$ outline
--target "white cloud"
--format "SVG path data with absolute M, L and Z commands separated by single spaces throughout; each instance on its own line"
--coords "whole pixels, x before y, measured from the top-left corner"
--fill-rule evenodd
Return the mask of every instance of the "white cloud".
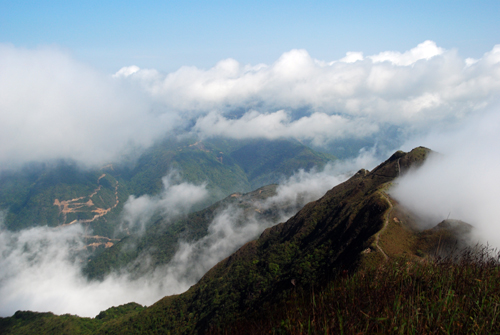
M 474 61 L 462 59 L 454 50 L 444 50 L 431 41 L 426 41 L 404 53 L 391 51 L 365 57 L 359 52 L 347 53 L 346 57 L 338 61 L 322 61 L 313 59 L 305 50 L 293 50 L 285 53 L 272 65 L 244 66 L 231 59 L 221 61 L 213 68 L 204 70 L 193 67 L 185 67 L 167 75 L 156 73 L 154 77 L 146 74 L 151 70 L 140 70 L 126 79 L 139 82 L 155 99 L 173 110 L 181 111 L 196 121 L 196 130 L 199 134 L 211 136 L 219 135 L 238 138 L 253 137 L 278 137 L 313 138 L 318 144 L 332 139 L 369 136 L 388 125 L 394 125 L 409 132 L 425 131 L 430 126 L 439 126 L 459 121 L 466 115 L 475 113 L 496 102 L 500 92 L 500 67 L 498 61 L 500 46 L 496 46 L 482 58 Z M 245 110 L 242 116 L 234 117 L 233 110 Z
M 177 172 L 173 171 L 166 176 L 162 178 L 163 188 L 160 194 L 156 195 L 143 195 L 137 198 L 133 195 L 130 195 L 124 206 L 123 210 L 121 214 L 123 225 L 122 229 L 129 229 L 143 231 L 145 226 L 154 214 L 160 213 L 165 220 L 184 214 L 188 213 L 193 206 L 206 199 L 208 192 L 206 188 L 206 184 L 196 185 L 186 182 L 181 182 L 180 176 Z
M 84 229 L 79 225 L 73 225 L 68 227 L 60 228 L 37 227 L 17 232 L 0 231 L 0 316 L 11 316 L 16 310 L 50 311 L 57 314 L 64 314 L 69 313 L 81 316 L 93 317 L 101 311 L 111 307 L 134 301 L 144 304 L 152 304 L 172 290 L 180 289 L 167 278 L 161 277 L 159 273 L 152 276 L 142 277 L 138 280 L 132 280 L 126 275 L 111 275 L 101 282 L 94 281 L 89 283 L 81 274 L 82 261 L 84 260 L 83 244 Z M 169 285 L 166 290 L 163 285 L 168 283 Z
M 472 65 L 478 62 L 478 60 L 476 59 L 470 58 L 466 58 L 465 61 L 467 67 Z
M 357 61 L 361 61 L 364 59 L 363 54 L 362 52 L 347 52 L 345 57 L 341 59 L 340 58 L 340 62 L 351 63 L 353 63 Z
M 280 204 L 291 203 L 296 205 L 296 207 L 301 207 L 307 203 L 318 199 L 322 196 L 329 190 L 338 184 L 346 180 L 361 168 L 370 169 L 374 167 L 380 162 L 375 156 L 375 147 L 370 151 L 361 151 L 357 157 L 353 159 L 348 159 L 339 162 L 329 163 L 320 171 L 313 169 L 308 172 L 303 170 L 299 170 L 293 175 L 279 184 L 276 195 L 267 199 L 261 206 L 264 209 Z
M 428 60 L 433 57 L 443 54 L 444 50 L 436 45 L 434 41 L 427 40 L 416 47 L 410 50 L 403 53 L 392 51 L 387 51 L 379 53 L 378 55 L 370 56 L 374 63 L 384 62 L 387 61 L 395 65 L 402 66 L 406 66 L 411 65 L 420 60 Z
M 444 50 L 431 41 L 425 41 L 413 49 L 403 52 L 389 51 L 365 57 L 361 52 L 349 52 L 341 60 L 316 60 L 304 50 L 286 51 L 274 64 L 243 65 L 232 59 L 223 60 L 207 70 L 186 66 L 166 75 L 153 69 L 140 69 L 135 66 L 124 67 L 113 76 L 105 76 L 75 61 L 66 53 L 56 48 L 22 49 L 4 45 L 0 46 L 0 139 L 3 144 L 0 149 L 0 162 L 2 167 L 18 165 L 30 160 L 41 160 L 67 157 L 93 164 L 116 160 L 133 148 L 142 148 L 174 129 L 178 132 L 196 123 L 194 131 L 201 136 L 254 137 L 289 137 L 312 140 L 316 144 L 338 139 L 369 137 L 390 126 L 401 128 L 401 134 L 427 131 L 430 126 L 440 127 L 458 122 L 468 115 L 478 113 L 495 103 L 500 95 L 500 44 L 477 60 L 463 59 L 453 50 Z
M 269 138 L 267 139 L 288 138 L 305 139 L 312 140 L 315 145 L 321 145 L 328 140 L 349 137 L 355 138 L 362 137 L 376 133 L 378 130 L 378 126 L 370 123 L 369 121 L 361 118 L 352 120 L 348 118 L 338 115 L 329 115 L 325 113 L 314 113 L 308 116 L 301 117 L 300 119 L 292 120 L 289 114 L 283 110 L 267 114 L 260 113 L 254 110 L 244 114 L 240 119 L 229 119 L 218 113 L 212 112 L 198 119 L 193 129 L 202 136 L 221 136 L 240 139 L 249 138 Z
M 113 77 L 118 78 L 123 77 L 127 77 L 139 71 L 141 69 L 137 66 L 133 65 L 132 66 L 124 67 L 122 68 L 113 75 Z
M 0 45 L 0 143 L 0 164 L 2 168 L 18 166 L 26 161 L 69 158 L 91 165 L 117 160 L 131 148 L 146 147 L 175 125 L 175 116 L 166 114 L 156 115 L 152 109 L 149 97 L 127 84 L 101 74 L 75 61 L 66 53 L 52 47 L 29 50 Z
M 80 272 L 86 255 L 84 251 L 84 235 L 90 233 L 78 224 L 60 228 L 37 227 L 17 232 L 0 230 L 0 316 L 10 316 L 17 310 L 51 311 L 57 314 L 68 313 L 91 317 L 110 307 L 134 301 L 148 306 L 164 296 L 183 292 L 200 279 L 211 267 L 228 256 L 245 243 L 257 237 L 262 231 L 277 222 L 257 218 L 255 210 L 245 211 L 233 205 L 220 210 L 208 228 L 208 235 L 193 243 L 181 242 L 178 250 L 169 264 L 153 269 L 149 267 L 147 253 L 137 260 L 144 271 L 139 277 L 130 275 L 126 270 L 109 275 L 102 281 L 87 281 Z M 254 202 L 252 206 L 262 211 L 269 208 L 282 209 L 278 221 L 284 221 L 293 215 L 306 203 L 322 196 L 326 191 L 347 178 L 347 172 L 357 170 L 360 163 L 373 162 L 370 153 L 365 152 L 359 161 L 354 160 L 338 165 L 329 165 L 322 171 L 299 172 L 281 184 L 277 189 L 277 195 L 265 200 Z M 192 203 L 192 199 L 202 195 L 205 188 L 182 184 L 172 185 L 175 175 L 164 179 L 165 189 L 162 194 L 154 199 L 141 197 L 130 202 L 129 214 L 135 210 L 136 218 L 147 213 L 146 209 L 162 209 L 167 212 L 184 201 Z M 135 204 L 140 199 L 141 204 Z
M 229 256 L 244 244 L 258 237 L 265 229 L 274 225 L 279 222 L 284 222 L 292 216 L 308 202 L 316 200 L 322 196 L 330 189 L 346 179 L 351 175 L 351 171 L 359 169 L 359 163 L 371 161 L 372 166 L 376 164 L 371 153 L 363 152 L 360 160 L 351 160 L 341 164 L 329 164 L 321 171 L 313 170 L 309 172 L 301 170 L 280 184 L 277 188 L 277 194 L 264 200 L 253 201 L 252 206 L 257 210 L 244 210 L 234 205 L 219 210 L 219 212 L 209 225 L 207 235 L 193 243 L 181 242 L 177 251 L 168 265 L 154 269 L 152 277 L 158 278 L 157 282 L 163 282 L 163 289 L 166 294 L 177 294 L 183 292 L 193 285 L 209 270 L 219 262 Z M 279 212 L 279 219 L 271 221 L 257 216 L 257 212 L 264 212 L 268 209 Z M 143 263 L 148 257 L 146 253 L 138 262 Z
M 496 215 L 498 204 L 496 193 L 500 186 L 497 172 L 500 135 L 498 112 L 494 111 L 480 120 L 476 118 L 498 101 L 500 90 L 500 44 L 478 60 L 462 60 L 455 51 L 444 50 L 428 40 L 407 52 L 383 52 L 373 56 L 351 53 L 339 61 L 321 61 L 313 59 L 305 50 L 293 50 L 284 54 L 272 65 L 245 66 L 230 58 L 207 70 L 186 66 L 173 73 L 163 74 L 153 69 L 123 68 L 114 77 L 102 75 L 75 61 L 66 53 L 54 48 L 28 50 L 2 45 L 0 53 L 0 164 L 14 166 L 27 161 L 69 157 L 92 164 L 118 159 L 131 146 L 142 147 L 150 145 L 159 136 L 189 121 L 194 125 L 193 131 L 203 136 L 294 138 L 312 140 L 316 145 L 334 139 L 373 135 L 388 125 L 400 127 L 413 136 L 430 130 L 433 135 L 415 141 L 413 146 L 424 145 L 446 154 L 444 159 L 431 162 L 417 172 L 402 179 L 394 194 L 404 203 L 439 220 L 449 215 L 471 222 L 495 245 L 500 245 Z M 109 306 L 134 301 L 149 304 L 166 294 L 181 292 L 212 264 L 271 223 L 250 221 L 240 226 L 233 225 L 241 213 L 230 209 L 217 217 L 204 244 L 184 244 L 170 265 L 154 272 L 151 276 L 134 281 L 125 276 L 114 275 L 99 283 L 89 283 L 80 277 L 80 259 L 77 250 L 82 248 L 82 229 L 78 226 L 62 229 L 36 228 L 16 233 L 1 231 L 0 236 L 0 314 L 11 315 L 17 308 L 92 316 Z M 182 205 L 203 197 L 204 187 L 181 183 L 175 184 L 166 177 L 164 192 L 155 197 L 146 196 L 128 199 L 124 214 L 128 223 L 139 226 L 156 210 L 187 209 Z M 329 166 L 325 172 L 299 173 L 280 186 L 276 200 L 313 199 L 342 179 L 337 168 Z M 370 152 L 364 152 L 357 161 L 345 162 L 343 172 L 376 165 Z M 191 269 L 190 281 L 183 280 L 184 269 Z
M 391 194 L 405 206 L 422 216 L 425 222 L 435 224 L 447 218 L 464 220 L 477 228 L 478 236 L 482 242 L 487 242 L 495 247 L 500 247 L 500 225 L 498 221 L 500 178 L 498 167 L 500 163 L 500 116 L 498 109 L 494 109 L 483 117 L 474 119 L 468 118 L 466 123 L 457 128 L 435 132 L 424 138 L 415 139 L 406 147 L 413 146 L 416 141 L 437 151 L 442 155 L 432 157 L 423 167 L 401 178 Z

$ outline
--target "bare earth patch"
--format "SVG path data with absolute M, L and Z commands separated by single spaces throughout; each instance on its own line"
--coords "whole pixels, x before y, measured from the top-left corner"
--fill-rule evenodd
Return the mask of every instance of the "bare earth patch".
M 104 216 L 117 206 L 119 202 L 118 197 L 118 187 L 119 183 L 116 180 L 115 189 L 115 201 L 114 205 L 108 208 L 102 208 L 95 206 L 94 202 L 92 201 L 92 197 L 98 194 L 102 186 L 100 185 L 88 196 L 79 197 L 74 199 L 62 201 L 58 199 L 55 199 L 53 205 L 58 206 L 59 210 L 59 214 L 63 216 L 63 218 L 61 226 L 71 225 L 77 222 L 85 223 L 89 223 L 94 221 L 99 218 Z M 96 214 L 90 219 L 78 220 L 74 220 L 68 223 L 66 223 L 68 213 L 89 212 L 89 209 L 94 207 L 90 212 Z M 100 180 L 106 176 L 106 174 L 102 174 L 98 179 L 99 184 Z M 80 200 L 88 198 L 86 202 Z

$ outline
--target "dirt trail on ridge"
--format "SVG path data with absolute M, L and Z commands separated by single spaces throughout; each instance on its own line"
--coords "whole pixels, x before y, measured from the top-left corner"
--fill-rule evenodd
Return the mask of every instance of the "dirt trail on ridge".
M 387 201 L 389 205 L 389 209 L 387 209 L 385 214 L 384 217 L 384 224 L 382 228 L 375 234 L 375 244 L 376 248 L 380 251 L 383 256 L 385 260 L 386 260 L 390 259 L 381 247 L 379 243 L 380 239 L 380 235 L 386 230 L 389 224 L 390 216 L 393 210 L 393 206 L 392 203 L 387 195 L 383 191 L 379 191 L 383 198 Z
M 381 247 L 379 243 L 380 239 L 380 235 L 386 230 L 389 224 L 389 222 L 393 209 L 393 205 L 389 197 L 385 192 L 386 191 L 379 190 L 380 195 L 387 201 L 389 205 L 389 209 L 386 210 L 384 217 L 384 224 L 382 228 L 375 234 L 375 246 L 381 253 L 384 257 L 385 261 L 386 260 L 390 259 Z M 398 159 L 397 162 L 397 169 L 398 177 L 400 176 L 401 172 L 400 163 L 400 159 Z

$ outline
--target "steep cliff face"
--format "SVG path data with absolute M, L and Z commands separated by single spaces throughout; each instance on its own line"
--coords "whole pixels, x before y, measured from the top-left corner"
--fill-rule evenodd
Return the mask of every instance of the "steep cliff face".
M 265 310 L 265 306 L 283 301 L 290 292 L 299 288 L 306 290 L 323 285 L 341 273 L 353 271 L 359 265 L 365 250 L 387 257 L 376 237 L 377 232 L 386 227 L 393 211 L 393 204 L 384 191 L 389 183 L 412 167 L 421 165 L 431 150 L 419 147 L 408 153 L 398 152 L 372 171 L 361 170 L 348 180 L 330 190 L 320 199 L 307 205 L 289 220 L 264 231 L 259 239 L 246 244 L 231 256 L 216 265 L 195 285 L 185 293 L 177 296 L 166 297 L 141 313 L 107 331 L 116 332 L 131 330 L 140 322 L 142 331 L 172 331 L 181 333 L 198 332 L 203 333 L 212 328 L 235 321 L 244 316 L 257 315 Z

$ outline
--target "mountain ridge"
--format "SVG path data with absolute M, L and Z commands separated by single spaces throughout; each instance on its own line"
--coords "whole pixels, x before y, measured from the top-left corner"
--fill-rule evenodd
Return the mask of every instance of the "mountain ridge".
M 322 285 L 343 271 L 352 271 L 361 261 L 362 251 L 369 247 L 369 240 L 383 225 L 385 212 L 390 206 L 377 188 L 392 180 L 413 166 L 423 163 L 430 150 L 425 148 L 417 148 L 406 154 L 399 151 L 370 172 L 361 170 L 345 182 L 334 187 L 318 200 L 308 204 L 288 221 L 266 229 L 257 240 L 248 242 L 232 255 L 220 262 L 213 268 L 195 285 L 183 294 L 164 298 L 123 324 L 121 330 L 105 329 L 109 332 L 126 330 L 141 318 L 142 327 L 147 331 L 159 330 L 181 333 L 199 332 L 203 333 L 219 325 L 236 322 L 245 314 L 256 314 L 265 305 L 284 298 L 289 290 L 299 287 L 305 288 Z M 150 320 L 164 320 L 157 323 L 150 323 Z
M 115 308 L 119 315 L 103 323 L 96 318 L 85 321 L 92 325 L 92 333 L 107 334 L 138 333 L 199 333 L 252 333 L 252 329 L 266 329 L 272 332 L 289 332 L 284 329 L 304 329 L 304 324 L 293 325 L 289 319 L 283 320 L 278 328 L 259 328 L 258 323 L 269 325 L 273 313 L 302 297 L 307 300 L 310 296 L 314 303 L 315 291 L 324 292 L 330 283 L 339 282 L 352 285 L 348 278 L 352 276 L 361 282 L 366 274 L 386 273 L 386 266 L 397 266 L 396 271 L 389 276 L 406 271 L 403 281 L 410 276 L 414 264 L 416 275 L 421 273 L 419 267 L 426 268 L 428 254 L 439 250 L 441 238 L 437 233 L 444 232 L 451 242 L 455 233 L 468 226 L 460 222 L 443 221 L 435 228 L 418 232 L 415 228 L 415 217 L 393 199 L 387 191 L 393 181 L 411 169 L 421 166 L 431 152 L 428 148 L 418 147 L 408 153 L 398 152 L 371 171 L 361 169 L 349 179 L 331 189 L 322 198 L 309 203 L 290 219 L 267 229 L 256 239 L 245 244 L 230 256 L 218 263 L 187 291 L 182 294 L 164 297 L 154 304 L 146 308 L 134 305 Z M 82 318 L 71 319 L 54 316 L 29 313 L 25 316 L 43 325 L 63 323 L 67 325 L 84 322 Z M 23 313 L 0 321 L 0 328 L 16 333 L 11 324 L 22 324 Z M 370 329 L 394 329 L 380 327 L 391 320 L 385 317 L 369 317 L 365 319 Z M 465 319 L 456 325 L 451 318 L 450 329 L 460 329 L 466 322 L 468 331 L 476 326 Z M 342 329 L 342 319 L 333 319 L 324 329 Z M 433 276 L 415 280 L 417 284 L 432 285 Z M 474 281 L 470 284 L 488 288 L 486 279 Z M 489 273 L 480 269 L 490 263 L 478 263 L 470 268 Z M 439 324 L 439 319 L 425 319 L 418 319 Z M 494 299 L 498 299 L 498 292 L 487 293 Z M 422 241 L 426 242 L 427 250 L 420 250 Z M 309 328 L 318 329 L 309 319 Z M 361 319 L 367 315 L 361 310 Z M 491 270 L 496 277 L 495 266 Z M 436 273 L 432 268 L 428 274 Z M 447 265 L 451 270 L 453 265 Z

